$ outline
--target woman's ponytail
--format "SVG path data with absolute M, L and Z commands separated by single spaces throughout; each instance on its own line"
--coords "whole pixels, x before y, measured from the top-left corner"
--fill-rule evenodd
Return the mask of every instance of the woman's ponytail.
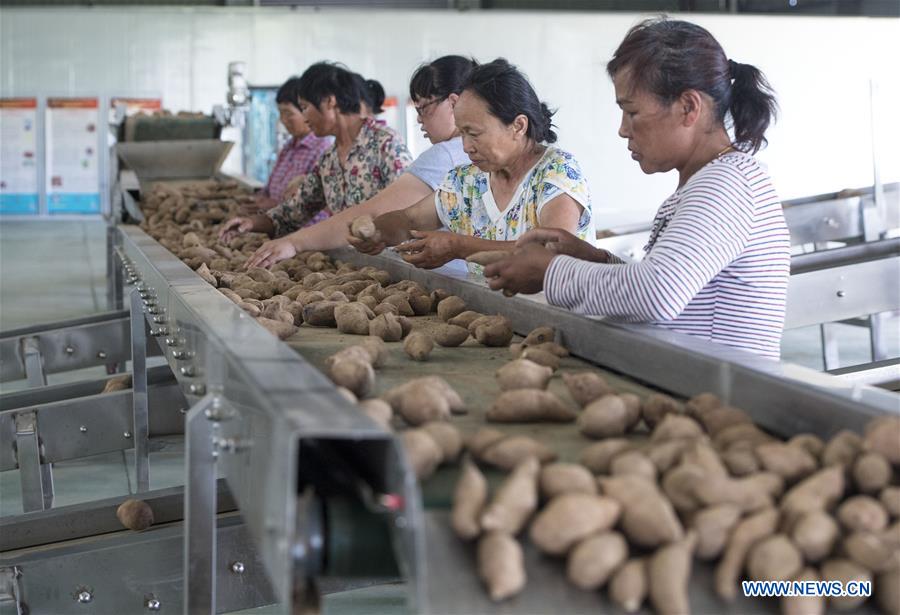
M 777 104 L 773 90 L 760 70 L 753 66 L 729 60 L 728 65 L 732 80 L 731 97 L 729 108 L 733 127 L 735 144 L 743 151 L 755 153 L 768 142 L 764 135 L 777 113 Z
M 381 84 L 377 80 L 367 79 L 365 82 L 365 86 L 367 90 L 367 98 L 371 107 L 372 113 L 376 115 L 382 113 L 384 110 L 382 106 L 385 101 L 385 91 Z

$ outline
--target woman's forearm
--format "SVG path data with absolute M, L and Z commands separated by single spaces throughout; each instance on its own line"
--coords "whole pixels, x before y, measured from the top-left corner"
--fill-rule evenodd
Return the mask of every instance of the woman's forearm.
M 480 251 L 512 251 L 516 245 L 516 241 L 496 241 L 461 235 L 458 235 L 456 246 L 457 258 L 465 258 Z
M 268 215 L 262 214 L 256 214 L 251 217 L 253 224 L 251 231 L 264 233 L 272 237 L 275 230 L 275 226 L 272 220 Z

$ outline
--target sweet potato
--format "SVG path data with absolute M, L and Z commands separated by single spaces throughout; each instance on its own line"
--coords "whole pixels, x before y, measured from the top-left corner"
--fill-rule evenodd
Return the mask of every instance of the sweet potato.
M 581 372 L 573 373 L 568 372 L 562 374 L 562 378 L 572 398 L 580 407 L 584 407 L 591 402 L 604 396 L 612 393 L 612 389 L 603 377 L 595 372 L 585 371 Z
M 458 458 L 463 447 L 463 439 L 458 429 L 449 423 L 442 421 L 434 421 L 423 424 L 420 428 L 431 436 L 440 447 L 443 453 L 442 462 L 453 462 Z
M 857 434 L 846 430 L 842 430 L 833 436 L 827 443 L 821 454 L 821 461 L 823 467 L 834 465 L 851 466 L 861 451 L 863 446 L 863 439 Z
M 539 478 L 540 492 L 543 498 L 548 500 L 565 493 L 582 493 L 592 495 L 597 494 L 597 486 L 594 478 L 590 471 L 582 465 L 571 463 L 551 463 L 542 468 Z
M 667 440 L 691 438 L 696 438 L 701 437 L 704 433 L 702 427 L 693 419 L 687 416 L 669 413 L 664 416 L 656 425 L 651 435 L 651 442 L 662 442 Z
M 457 296 L 452 295 L 440 301 L 437 305 L 437 313 L 439 318 L 445 322 L 466 310 L 466 305 L 464 300 Z
M 359 406 L 361 411 L 374 421 L 383 427 L 387 430 L 391 430 L 391 421 L 393 412 L 389 404 L 380 399 L 368 399 L 359 402 Z
M 791 538 L 807 562 L 815 563 L 821 561 L 831 553 L 835 543 L 840 535 L 840 529 L 836 521 L 827 513 L 821 510 L 814 510 L 804 514 L 797 518 L 791 529 Z
M 700 420 L 701 417 L 708 412 L 723 405 L 722 401 L 719 397 L 712 393 L 704 392 L 690 398 L 685 404 L 685 412 L 694 419 Z
M 652 482 L 656 483 L 657 473 L 656 467 L 653 463 L 643 452 L 636 450 L 628 450 L 614 457 L 610 464 L 610 474 L 614 476 L 625 475 L 632 475 L 644 478 Z
M 484 314 L 474 311 L 466 310 L 447 320 L 447 324 L 462 327 L 467 329 L 471 323 L 480 318 L 484 317 Z
M 748 553 L 746 566 L 749 578 L 756 581 L 785 581 L 790 579 L 801 571 L 803 564 L 803 557 L 800 552 L 790 539 L 782 533 L 766 537 L 754 544 Z
M 551 449 L 542 443 L 528 436 L 508 436 L 501 439 L 484 449 L 480 456 L 480 460 L 500 468 L 510 470 L 529 457 L 535 457 L 542 463 L 550 462 L 557 460 L 557 454 Z
M 477 552 L 478 558 L 478 570 L 479 576 L 488 588 L 488 593 L 493 601 L 500 601 L 516 595 L 524 588 L 526 581 L 526 574 L 524 564 L 524 556 L 520 544 L 509 534 L 499 531 L 492 531 L 486 533 L 479 541 Z
M 878 533 L 868 532 L 854 532 L 845 537 L 842 542 L 841 549 L 842 553 L 852 560 L 870 571 L 877 573 L 900 565 L 900 550 L 892 549 L 890 544 Z
M 362 339 L 357 345 L 366 350 L 370 357 L 370 361 L 374 368 L 378 368 L 383 366 L 387 360 L 388 354 L 387 348 L 384 342 L 380 337 L 369 336 Z
M 529 535 L 532 543 L 544 553 L 558 556 L 566 554 L 573 545 L 595 533 L 609 530 L 614 526 L 621 513 L 621 505 L 615 500 L 608 497 L 578 493 L 566 493 L 553 498 L 541 512 L 536 516 L 529 529 Z
M 737 477 L 743 477 L 758 472 L 760 468 L 759 460 L 751 447 L 747 446 L 733 446 L 722 454 L 722 459 L 731 474 Z
M 218 287 L 218 281 L 215 277 L 211 272 L 207 264 L 204 261 L 195 271 L 203 280 L 214 287 Z
M 390 404 L 396 411 L 400 410 L 401 403 L 406 392 L 412 389 L 427 388 L 435 391 L 444 398 L 451 413 L 463 415 L 466 411 L 465 404 L 457 392 L 442 378 L 438 376 L 426 376 L 411 380 L 401 385 L 394 387 L 383 394 L 382 398 Z
M 707 432 L 714 437 L 728 428 L 744 424 L 752 424 L 752 421 L 748 415 L 740 409 L 729 406 L 722 406 L 711 410 L 704 414 L 700 419 Z
M 646 599 L 649 591 L 647 569 L 647 562 L 645 558 L 635 558 L 627 561 L 618 568 L 609 581 L 608 588 L 609 599 L 626 613 L 634 613 L 640 608 Z
M 453 505 L 451 517 L 451 524 L 456 534 L 464 540 L 471 540 L 477 537 L 481 532 L 480 520 L 488 495 L 488 487 L 486 479 L 474 463 L 470 459 L 465 459 L 462 464 L 458 479 L 454 490 Z
M 579 431 L 584 435 L 591 438 L 605 438 L 624 435 L 628 427 L 628 412 L 624 402 L 618 395 L 606 395 L 587 405 L 578 418 Z
M 342 359 L 334 362 L 328 369 L 328 375 L 335 384 L 346 388 L 352 392 L 359 398 L 364 398 L 370 393 L 375 381 L 374 371 L 370 363 L 362 360 L 348 359 Z
M 865 495 L 857 495 L 844 500 L 839 506 L 836 512 L 836 516 L 841 525 L 851 532 L 861 531 L 874 532 L 880 532 L 888 526 L 888 516 L 886 511 L 876 499 Z
M 895 466 L 900 466 L 900 417 L 894 416 L 885 416 L 874 420 L 867 425 L 865 431 L 864 445 L 867 450 L 879 453 Z
M 412 469 L 419 480 L 429 477 L 443 460 L 443 452 L 438 444 L 428 433 L 421 429 L 410 429 L 400 433 L 400 439 Z
M 107 380 L 103 389 L 100 393 L 104 394 L 132 388 L 132 376 L 128 374 L 114 377 Z
M 634 447 L 634 443 L 625 438 L 608 438 L 584 448 L 579 455 L 579 462 L 595 474 L 605 474 L 609 473 L 610 463 L 615 456 L 624 451 Z
M 355 303 L 346 303 L 335 306 L 334 311 L 334 315 L 337 327 L 340 332 L 357 335 L 368 335 L 370 318 L 367 313 L 367 309 L 363 304 L 354 302 Z
M 398 315 L 410 317 L 415 315 L 415 312 L 410 304 L 408 296 L 404 293 L 391 295 L 385 298 L 381 303 L 396 306 Z
M 135 531 L 142 531 L 151 526 L 154 522 L 154 516 L 152 508 L 143 500 L 133 499 L 127 499 L 117 508 L 116 515 L 121 524 L 128 529 Z
M 879 500 L 891 518 L 896 518 L 900 517 L 900 486 L 888 486 L 880 491 Z
M 778 525 L 779 515 L 778 511 L 773 508 L 768 508 L 757 512 L 739 521 L 732 532 L 722 558 L 717 565 L 715 572 L 715 585 L 716 593 L 722 598 L 728 601 L 733 601 L 737 594 L 739 578 L 744 567 L 747 554 L 755 543 L 774 533 Z
M 783 497 L 780 502 L 780 507 L 787 521 L 791 524 L 803 513 L 816 510 L 826 510 L 832 507 L 842 496 L 844 492 L 844 472 L 842 466 L 838 465 L 822 469 L 802 481 L 790 489 Z
M 486 414 L 486 420 L 496 422 L 570 422 L 576 419 L 576 413 L 568 408 L 552 393 L 537 389 L 506 390 L 495 399 L 494 403 Z
M 410 425 L 420 425 L 431 421 L 448 420 L 451 414 L 450 405 L 444 393 L 430 382 L 417 379 L 388 391 L 382 397 Z
M 818 460 L 825 446 L 824 441 L 816 435 L 810 434 L 798 434 L 787 441 L 787 445 L 799 447 L 805 450 L 814 458 Z
M 490 323 L 476 327 L 473 335 L 480 344 L 491 347 L 497 347 L 508 346 L 513 336 L 513 332 L 508 323 L 501 321 L 495 321 Z
M 842 558 L 835 558 L 824 561 L 821 569 L 822 577 L 830 581 L 840 581 L 845 588 L 851 582 L 862 582 L 871 583 L 872 577 L 870 572 L 858 564 L 848 559 Z M 828 601 L 830 605 L 839 610 L 852 610 L 865 602 L 868 597 L 864 595 L 860 596 L 847 595 L 849 596 L 829 596 Z
M 385 313 L 377 316 L 369 322 L 369 334 L 380 338 L 385 341 L 392 342 L 401 340 L 403 336 L 403 331 L 402 326 L 397 317 L 389 313 Z
M 531 330 L 522 342 L 527 346 L 533 346 L 548 342 L 553 342 L 555 338 L 555 328 L 548 326 L 541 326 Z
M 731 531 L 741 518 L 741 510 L 733 504 L 720 504 L 700 510 L 692 517 L 692 528 L 697 534 L 698 540 L 695 554 L 698 559 L 710 561 L 718 559 L 724 549 Z
M 353 237 L 364 240 L 369 240 L 374 238 L 378 232 L 371 215 L 364 215 L 356 218 L 351 222 L 350 229 L 350 233 Z
M 504 433 L 495 429 L 482 427 L 466 439 L 466 447 L 476 460 L 480 460 L 483 453 L 492 445 L 507 437 Z
M 428 335 L 420 331 L 412 332 L 404 341 L 403 348 L 407 355 L 414 360 L 421 361 L 426 361 L 433 348 L 434 344 L 432 338 Z
M 651 548 L 683 538 L 683 528 L 671 504 L 659 490 L 655 484 L 643 478 L 632 475 L 624 475 L 598 479 L 602 493 L 616 499 L 622 506 L 621 528 L 632 543 L 645 548 Z
M 661 547 L 649 558 L 647 566 L 649 592 L 650 600 L 656 613 L 660 615 L 681 615 L 690 611 L 688 586 L 692 568 L 693 553 L 697 542 L 697 535 L 691 531 L 682 538 Z
M 642 416 L 647 425 L 653 430 L 666 414 L 684 412 L 681 404 L 674 399 L 666 395 L 658 393 L 654 393 L 649 396 L 643 401 L 642 408 Z
M 879 453 L 871 452 L 865 452 L 857 457 L 852 467 L 851 473 L 854 481 L 859 491 L 865 494 L 874 494 L 879 492 L 890 483 L 892 474 L 891 466 L 887 459 Z
M 409 303 L 415 315 L 428 315 L 432 310 L 433 303 L 431 297 L 426 294 L 421 294 L 417 295 L 411 295 L 409 298 Z
M 590 590 L 595 590 L 605 585 L 613 573 L 629 556 L 628 544 L 620 533 L 612 531 L 602 533 L 587 537 L 574 547 L 569 554 L 567 564 L 567 577 L 570 582 L 581 589 Z
M 518 534 L 537 507 L 538 500 L 537 483 L 540 466 L 536 457 L 528 457 L 516 465 L 510 474 L 499 487 L 493 498 L 485 508 L 481 518 L 481 526 L 484 531 L 498 530 L 511 535 Z
M 796 595 L 794 596 L 784 596 L 780 598 L 781 609 L 782 615 L 824 615 L 826 603 L 824 596 L 808 595 Z M 822 580 L 817 571 L 814 568 L 806 567 L 791 580 L 803 583 L 810 582 L 817 582 Z
M 517 359 L 506 364 L 497 371 L 495 376 L 502 391 L 517 389 L 546 389 L 552 374 L 552 369 L 537 364 L 526 359 Z
M 457 347 L 468 339 L 469 335 L 468 330 L 463 327 L 453 325 L 445 324 L 437 327 L 434 333 L 435 341 L 440 345 L 446 347 Z
M 757 446 L 754 451 L 762 467 L 766 470 L 777 474 L 783 478 L 789 483 L 795 482 L 813 473 L 818 467 L 817 460 L 804 449 L 798 446 L 791 446 L 787 444 L 778 442 L 772 442 Z
M 558 357 L 552 353 L 536 348 L 527 348 L 518 356 L 522 359 L 526 359 L 543 366 L 551 368 L 551 370 L 556 371 L 559 367 L 560 362 Z
M 881 572 L 876 578 L 874 588 L 877 601 L 882 613 L 889 615 L 895 615 L 900 612 L 900 565 L 891 569 Z
M 283 340 L 292 336 L 299 330 L 296 326 L 280 320 L 274 320 L 262 317 L 257 317 L 256 321 L 262 325 L 267 330 L 274 335 Z
M 695 485 L 694 490 L 695 497 L 704 505 L 712 505 L 724 503 L 731 503 L 737 505 L 743 512 L 752 512 L 772 506 L 776 498 L 783 492 L 784 483 L 780 476 L 765 471 L 742 478 L 731 478 L 707 474 L 705 480 Z
M 303 309 L 303 319 L 304 323 L 314 326 L 337 327 L 334 313 L 335 309 L 341 303 L 333 301 L 317 301 L 317 302 L 306 304 Z

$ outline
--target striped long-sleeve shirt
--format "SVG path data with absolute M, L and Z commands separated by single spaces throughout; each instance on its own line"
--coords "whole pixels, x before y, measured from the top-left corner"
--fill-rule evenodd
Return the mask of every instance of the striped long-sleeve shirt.
M 544 286 L 547 302 L 584 314 L 604 315 L 631 322 L 647 322 L 774 358 L 779 358 L 790 266 L 790 240 L 781 205 L 767 171 L 751 156 L 738 152 L 722 156 L 707 164 L 664 202 L 657 213 L 643 261 L 633 264 L 588 262 L 565 256 L 554 257 L 545 275 Z

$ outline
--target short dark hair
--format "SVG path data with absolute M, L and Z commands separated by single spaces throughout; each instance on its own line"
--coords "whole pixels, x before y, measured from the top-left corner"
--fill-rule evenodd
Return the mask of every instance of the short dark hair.
M 777 104 L 774 93 L 762 72 L 754 66 L 729 60 L 718 41 L 705 29 L 693 23 L 660 17 L 642 21 L 630 30 L 607 65 L 607 72 L 611 78 L 624 69 L 630 69 L 631 86 L 653 93 L 665 104 L 670 104 L 686 91 L 692 89 L 708 94 L 716 104 L 716 120 L 725 124 L 729 118 L 737 149 L 755 153 L 766 143 L 765 133 L 777 113 Z
M 451 94 L 460 94 L 471 75 L 472 70 L 478 65 L 474 59 L 456 55 L 447 55 L 439 58 L 429 63 L 422 64 L 414 73 L 410 81 L 409 91 L 411 98 L 420 100 L 430 98 L 445 99 Z
M 319 62 L 309 67 L 300 78 L 298 92 L 299 96 L 317 107 L 321 104 L 321 101 L 329 96 L 335 96 L 338 108 L 343 113 L 359 113 L 361 109 L 360 103 L 364 102 L 376 113 L 383 111 L 381 107 L 384 102 L 384 89 L 377 81 L 367 80 L 360 75 L 352 72 L 340 64 L 328 62 Z
M 276 104 L 291 104 L 299 110 L 299 94 L 300 78 L 295 76 L 290 78 L 279 87 L 276 93 Z
M 463 91 L 472 91 L 486 102 L 490 113 L 507 125 L 511 124 L 518 115 L 525 115 L 528 119 L 527 137 L 539 143 L 555 143 L 558 135 L 552 130 L 552 118 L 554 114 L 545 103 L 541 102 L 526 76 L 504 58 L 500 58 L 474 68 Z

